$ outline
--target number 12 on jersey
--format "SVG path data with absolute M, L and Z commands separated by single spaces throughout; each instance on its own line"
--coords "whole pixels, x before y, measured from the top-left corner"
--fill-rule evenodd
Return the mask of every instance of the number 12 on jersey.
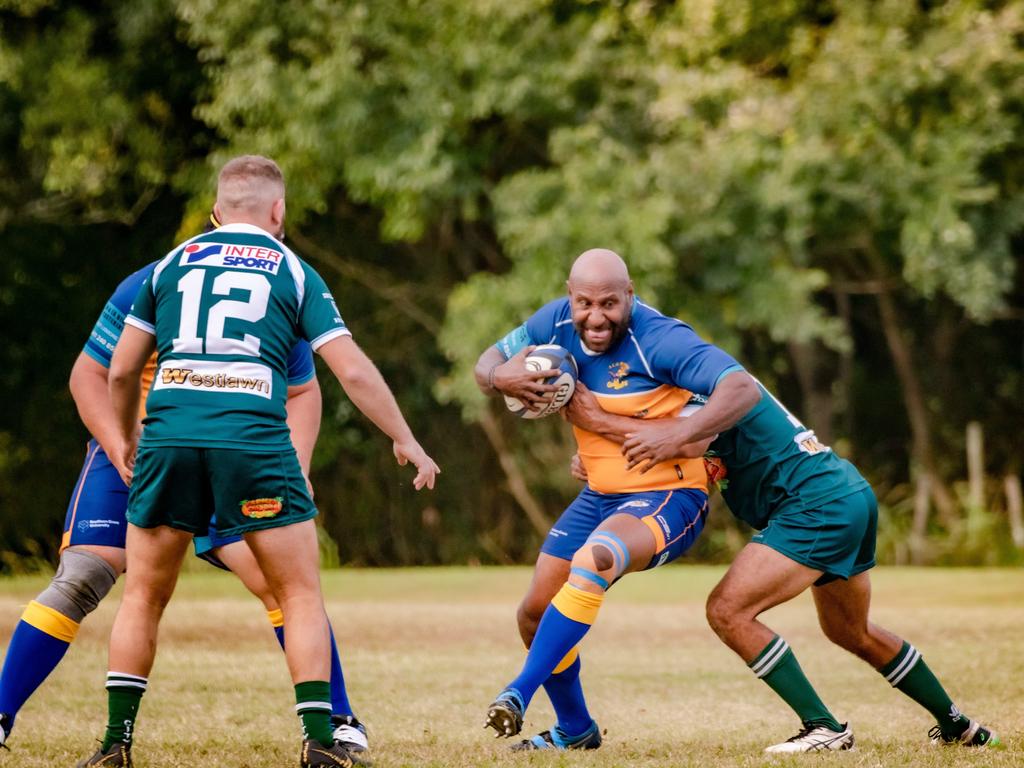
M 272 285 L 267 277 L 261 273 L 229 271 L 221 273 L 213 279 L 210 292 L 214 296 L 229 296 L 234 289 L 248 291 L 248 298 L 244 300 L 222 298 L 213 302 L 206 311 L 205 338 L 199 335 L 201 309 L 208 269 L 197 267 L 184 274 L 178 282 L 177 289 L 182 295 L 178 335 L 172 340 L 174 353 L 259 356 L 261 341 L 259 337 L 245 332 L 240 339 L 224 336 L 225 321 L 232 318 L 255 323 L 265 317 Z

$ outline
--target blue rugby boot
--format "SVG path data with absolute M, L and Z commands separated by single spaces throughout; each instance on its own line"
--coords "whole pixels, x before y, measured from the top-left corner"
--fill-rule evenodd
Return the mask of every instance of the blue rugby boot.
M 590 727 L 581 734 L 572 738 L 568 737 L 558 725 L 551 729 L 517 743 L 510 748 L 513 751 L 530 751 L 547 749 L 564 750 L 578 749 L 589 750 L 600 748 L 602 741 L 602 736 L 596 721 L 592 720 Z
M 489 707 L 484 727 L 492 727 L 496 732 L 496 737 L 509 737 L 519 734 L 522 728 L 525 706 L 519 693 L 513 689 L 506 689 L 499 694 Z

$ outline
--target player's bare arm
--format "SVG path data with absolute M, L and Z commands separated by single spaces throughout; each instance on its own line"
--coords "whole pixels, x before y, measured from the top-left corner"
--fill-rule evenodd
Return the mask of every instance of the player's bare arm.
M 391 391 L 377 368 L 349 335 L 333 339 L 320 347 L 317 351 L 335 374 L 349 398 L 373 423 L 393 440 L 394 455 L 400 466 L 412 461 L 417 470 L 413 486 L 418 490 L 424 487 L 433 488 L 436 475 L 440 473 L 439 467 L 418 443 L 405 420 Z
M 110 399 L 123 444 L 121 459 L 123 464 L 116 464 L 126 484 L 130 484 L 137 438 L 137 417 L 141 392 L 141 377 L 145 364 L 155 348 L 154 336 L 133 326 L 126 325 L 119 339 L 112 358 L 109 374 L 109 385 Z
M 76 360 L 70 375 L 69 388 L 82 422 L 107 455 L 115 460 L 120 460 L 124 453 L 122 436 L 118 428 L 109 393 L 108 376 L 108 369 L 82 351 Z
M 309 478 L 311 460 L 320 427 L 322 414 L 322 396 L 318 381 L 315 376 L 303 384 L 288 387 L 286 404 L 287 422 L 299 463 L 306 480 L 307 487 L 312 495 L 313 491 Z
M 675 429 L 677 419 L 643 419 L 613 414 L 603 410 L 592 392 L 581 382 L 577 382 L 573 397 L 563 411 L 569 421 L 578 427 L 598 434 L 620 444 L 624 443 L 630 435 L 658 431 L 664 431 L 669 427 Z M 677 446 L 677 450 L 668 458 L 698 458 L 704 455 L 713 437 Z
M 528 408 L 535 410 L 545 404 L 557 387 L 544 381 L 551 376 L 551 371 L 529 370 L 525 364 L 525 359 L 534 348 L 528 345 L 506 361 L 500 351 L 492 345 L 482 353 L 474 369 L 474 374 L 478 385 L 482 392 L 489 395 L 498 393 L 517 398 L 526 404 Z
M 682 446 L 705 440 L 711 441 L 720 433 L 732 427 L 760 401 L 761 395 L 754 379 L 744 371 L 737 370 L 724 376 L 714 389 L 706 405 L 688 418 L 675 420 L 670 423 L 656 424 L 650 428 L 627 435 L 623 445 L 623 452 L 629 468 L 642 464 L 641 473 L 646 471 L 660 462 L 679 455 L 678 451 Z

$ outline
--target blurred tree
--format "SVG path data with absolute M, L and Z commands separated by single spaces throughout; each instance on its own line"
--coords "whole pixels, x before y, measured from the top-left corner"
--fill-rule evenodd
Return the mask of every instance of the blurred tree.
M 963 428 L 968 419 L 982 422 L 993 475 L 1021 472 L 1014 436 L 1024 424 L 1022 237 L 1022 1 L 945 3 L 707 0 L 677 3 L 510 0 L 381 0 L 377 2 L 154 0 L 0 0 L 0 230 L 5 240 L 0 306 L 5 332 L 0 388 L 15 407 L 0 418 L 0 550 L 51 553 L 82 439 L 63 382 L 93 318 L 119 278 L 201 227 L 211 203 L 213 170 L 232 153 L 260 152 L 277 158 L 289 180 L 289 241 L 326 276 L 357 339 L 380 365 L 414 426 L 446 469 L 437 492 L 415 495 L 381 438 L 331 383 L 313 476 L 326 524 L 346 560 L 372 564 L 524 560 L 575 487 L 564 471 L 572 443 L 560 423 L 515 424 L 477 392 L 469 371 L 479 352 L 563 288 L 574 255 L 599 244 L 626 256 L 641 295 L 732 352 L 869 472 L 886 507 L 891 558 L 904 558 L 910 540 L 941 532 L 968 557 L 978 557 L 981 527 L 960 515 Z M 723 558 L 743 538 L 722 519 L 700 545 L 706 557 Z

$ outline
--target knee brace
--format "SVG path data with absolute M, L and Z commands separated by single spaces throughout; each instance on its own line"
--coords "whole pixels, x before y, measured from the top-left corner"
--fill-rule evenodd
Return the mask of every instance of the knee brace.
M 115 570 L 100 557 L 90 552 L 67 549 L 62 553 L 58 569 L 50 584 L 35 600 L 40 604 L 50 608 L 79 624 L 87 614 L 93 611 L 112 588 L 117 578 Z
M 619 537 L 609 531 L 599 531 L 591 534 L 573 561 L 577 564 L 570 568 L 570 573 L 596 584 L 606 591 L 629 567 L 630 559 L 629 550 Z

